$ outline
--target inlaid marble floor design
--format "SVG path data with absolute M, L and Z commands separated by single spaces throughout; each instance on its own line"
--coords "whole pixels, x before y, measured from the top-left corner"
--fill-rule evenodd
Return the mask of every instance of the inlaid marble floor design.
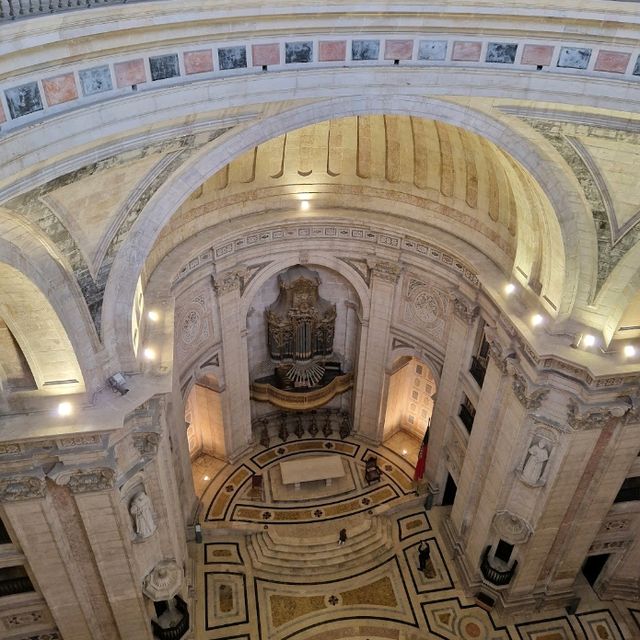
M 194 626 L 196 640 L 381 640 L 466 639 L 515 640 L 617 640 L 640 638 L 640 611 L 637 603 L 601 602 L 586 583 L 580 585 L 581 605 L 576 615 L 568 615 L 561 609 L 515 618 L 504 619 L 475 605 L 460 589 L 458 577 L 439 530 L 449 509 L 441 506 L 425 512 L 422 497 L 415 497 L 411 479 L 418 443 L 409 451 L 405 440 L 374 449 L 352 437 L 344 440 L 306 437 L 255 450 L 233 465 L 224 465 L 208 457 L 194 463 L 197 486 L 202 487 L 200 522 L 203 528 L 204 544 L 190 544 L 196 587 Z M 308 487 L 295 491 L 277 486 L 278 502 L 273 500 L 273 483 L 279 479 L 275 471 L 280 461 L 327 453 L 342 455 L 347 473 L 343 482 L 315 497 Z M 364 482 L 364 460 L 373 453 L 377 456 L 383 479 L 369 486 Z M 429 541 L 433 563 L 426 575 L 418 570 L 417 547 L 421 540 Z M 265 477 L 263 492 L 251 487 L 251 477 L 255 473 Z M 338 546 L 338 531 L 346 527 L 349 536 L 345 546 Z

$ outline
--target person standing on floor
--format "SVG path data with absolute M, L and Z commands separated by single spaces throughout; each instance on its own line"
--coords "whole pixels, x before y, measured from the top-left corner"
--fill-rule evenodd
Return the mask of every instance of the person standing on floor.
M 430 548 L 428 543 L 424 540 L 419 543 L 418 549 L 418 553 L 419 565 L 418 569 L 423 572 L 426 570 L 426 566 L 430 558 Z
M 347 538 L 347 532 L 345 528 L 342 528 L 339 533 L 339 537 L 338 544 L 339 546 L 344 544 L 346 542 Z

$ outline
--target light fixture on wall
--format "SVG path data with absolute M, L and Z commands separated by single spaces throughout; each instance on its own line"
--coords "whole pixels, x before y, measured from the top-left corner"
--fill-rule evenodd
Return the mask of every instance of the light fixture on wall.
M 505 294 L 508 296 L 514 293 L 516 288 L 515 284 L 514 284 L 510 282 L 505 285 L 504 290 Z
M 158 312 L 154 310 L 152 310 L 148 312 L 147 316 L 149 320 L 153 322 L 157 322 L 158 321 L 160 316 Z
M 71 415 L 73 409 L 71 403 L 65 401 L 58 404 L 57 412 L 59 416 L 64 417 Z
M 146 347 L 143 352 L 144 358 L 151 361 L 151 360 L 155 360 L 156 356 L 156 354 L 155 350 L 149 347 Z
M 635 356 L 637 352 L 636 348 L 632 345 L 629 344 L 624 346 L 623 352 L 625 357 L 630 358 Z
M 124 374 L 120 373 L 116 373 L 107 379 L 108 384 L 115 393 L 119 393 L 123 396 L 127 394 L 129 390 L 126 386 L 125 382 L 126 382 Z
M 535 313 L 531 318 L 531 322 L 532 326 L 536 327 L 541 325 L 544 321 L 543 315 Z
M 581 343 L 585 348 L 589 348 L 594 346 L 596 342 L 596 337 L 591 334 L 584 334 L 582 337 Z
M 300 209 L 303 211 L 308 211 L 310 207 L 310 204 L 308 200 L 302 200 L 300 203 Z

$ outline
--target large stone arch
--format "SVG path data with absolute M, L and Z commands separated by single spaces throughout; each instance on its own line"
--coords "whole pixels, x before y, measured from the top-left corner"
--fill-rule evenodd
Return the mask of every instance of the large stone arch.
M 464 107 L 436 100 L 394 95 L 380 97 L 379 93 L 375 97 L 366 95 L 344 99 L 337 99 L 300 108 L 245 127 L 240 131 L 228 134 L 224 144 L 202 154 L 191 162 L 168 184 L 154 196 L 132 230 L 114 265 L 105 294 L 103 321 L 105 342 L 111 345 L 113 336 L 125 329 L 130 321 L 131 298 L 135 280 L 156 237 L 184 199 L 208 177 L 224 166 L 230 159 L 256 145 L 288 130 L 326 119 L 361 113 L 396 113 L 439 119 L 482 135 L 503 148 L 530 170 L 542 187 L 553 205 L 560 222 L 566 255 L 578 257 L 574 261 L 568 260 L 564 275 L 564 297 L 559 309 L 560 317 L 568 317 L 577 300 L 587 299 L 584 283 L 592 280 L 595 246 L 594 234 L 582 199 L 545 160 L 541 151 L 529 141 L 515 133 L 502 123 Z M 125 348 L 117 355 L 126 362 L 130 355 Z

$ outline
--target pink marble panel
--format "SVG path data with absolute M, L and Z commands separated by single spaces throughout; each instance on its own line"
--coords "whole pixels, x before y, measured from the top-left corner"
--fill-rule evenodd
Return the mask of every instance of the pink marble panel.
M 626 53 L 616 52 L 601 50 L 598 54 L 594 68 L 597 71 L 601 71 L 617 73 L 623 73 L 626 71 L 630 58 L 630 54 Z
M 406 60 L 411 59 L 413 51 L 413 40 L 386 40 L 384 58 L 387 60 Z
M 546 66 L 550 65 L 553 57 L 554 47 L 542 45 L 532 45 L 528 44 L 524 46 L 521 61 L 522 64 L 529 65 L 539 65 Z
M 184 65 L 186 74 L 195 74 L 199 73 L 210 72 L 214 70 L 213 63 L 213 56 L 211 50 L 201 50 L 197 51 L 184 52 Z
M 346 41 L 319 41 L 319 61 L 344 61 L 346 58 Z
M 70 73 L 46 79 L 45 78 L 42 82 L 47 104 L 51 106 L 77 99 L 78 95 L 74 74 Z
M 0 102 L 0 123 L 4 123 L 6 120 L 6 118 L 2 104 Z
M 257 45 L 252 45 L 253 66 L 274 65 L 280 64 L 280 48 L 279 44 L 259 44 Z
M 469 42 L 455 41 L 453 47 L 452 60 L 457 61 L 478 61 L 480 58 L 482 43 L 478 42 Z
M 117 87 L 125 87 L 144 83 L 147 81 L 144 62 L 143 58 L 119 63 L 114 64 Z

